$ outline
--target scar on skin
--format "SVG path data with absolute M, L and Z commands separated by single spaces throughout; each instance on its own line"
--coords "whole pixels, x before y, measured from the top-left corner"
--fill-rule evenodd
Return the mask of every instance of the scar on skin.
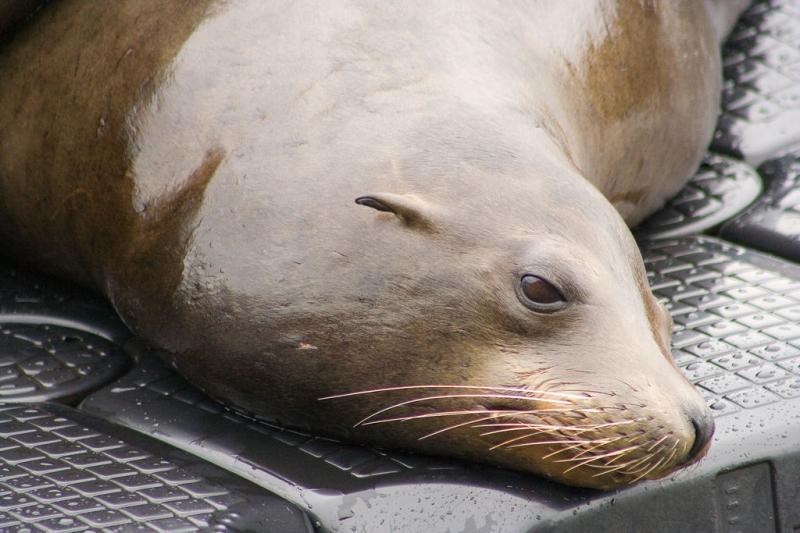
M 316 350 L 319 348 L 318 347 L 312 344 L 305 342 L 300 342 L 297 347 L 298 350 Z

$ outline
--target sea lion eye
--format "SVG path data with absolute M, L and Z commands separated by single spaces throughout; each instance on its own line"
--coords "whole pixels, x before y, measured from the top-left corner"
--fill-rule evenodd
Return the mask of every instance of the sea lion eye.
M 566 301 L 561 292 L 548 281 L 538 276 L 530 274 L 526 274 L 521 277 L 519 287 L 520 298 L 526 306 L 536 311 L 549 312 L 555 311 L 560 309 L 565 305 Z

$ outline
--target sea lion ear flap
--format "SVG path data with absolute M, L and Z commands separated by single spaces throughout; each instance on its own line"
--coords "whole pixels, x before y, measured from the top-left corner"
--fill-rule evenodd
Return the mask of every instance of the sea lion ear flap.
M 400 221 L 409 226 L 433 231 L 434 226 L 431 216 L 435 210 L 434 206 L 414 195 L 406 194 L 378 193 L 359 197 L 355 199 L 355 203 L 375 209 L 379 211 L 393 213 Z

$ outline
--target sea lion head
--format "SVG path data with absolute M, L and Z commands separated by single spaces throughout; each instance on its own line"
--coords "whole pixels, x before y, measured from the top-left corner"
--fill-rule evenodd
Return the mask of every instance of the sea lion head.
M 512 200 L 486 202 L 494 214 L 476 204 L 449 208 L 413 195 L 369 194 L 355 200 L 380 212 L 381 222 L 394 231 L 405 232 L 449 253 L 427 253 L 425 266 L 387 282 L 385 298 L 403 302 L 413 310 L 400 327 L 372 330 L 370 348 L 387 357 L 387 367 L 400 364 L 402 372 L 386 368 L 368 381 L 384 386 L 367 387 L 327 400 L 367 414 L 357 420 L 351 434 L 440 453 L 455 454 L 516 469 L 533 471 L 567 484 L 606 489 L 662 476 L 703 455 L 713 431 L 713 422 L 704 401 L 670 358 L 671 316 L 650 291 L 639 249 L 622 219 L 596 191 L 577 180 L 564 180 L 559 188 Z M 540 205 L 554 206 L 532 217 L 519 215 Z M 420 298 L 405 300 L 409 291 Z
M 409 156 L 395 165 L 398 176 L 424 176 L 428 179 L 333 179 L 346 185 L 323 196 L 312 196 L 282 212 L 261 201 L 257 189 L 234 200 L 240 189 L 225 185 L 231 160 L 221 155 L 180 258 L 180 281 L 167 306 L 156 310 L 136 309 L 133 295 L 114 298 L 127 323 L 168 350 L 168 357 L 184 375 L 218 399 L 289 425 L 363 442 L 479 461 L 540 474 L 564 483 L 605 489 L 663 476 L 701 456 L 714 428 L 706 403 L 673 363 L 669 351 L 671 317 L 650 291 L 640 252 L 628 228 L 609 202 L 579 174 L 563 162 L 525 156 L 468 160 L 477 140 L 449 152 Z M 354 154 L 343 154 L 343 160 L 325 163 L 325 169 L 362 176 L 367 173 L 344 160 Z M 139 285 L 127 282 L 139 296 L 145 284 L 165 277 L 153 272 Z M 136 264 L 138 273 L 159 261 L 130 259 L 119 264 Z M 366 189 L 372 180 L 388 189 Z M 485 150 L 487 154 L 502 153 L 502 146 Z M 181 210 L 162 207 L 158 212 L 175 213 Z
M 141 249 L 117 262 L 125 279 L 107 290 L 130 327 L 166 350 L 168 359 L 195 384 L 225 402 L 286 424 L 357 441 L 479 461 L 542 474 L 562 483 L 606 489 L 664 475 L 702 455 L 714 428 L 707 406 L 670 358 L 670 315 L 650 292 L 640 252 L 625 222 L 601 193 L 561 158 L 527 155 L 528 138 L 505 140 L 474 127 L 469 140 L 463 127 L 458 133 L 432 131 L 433 139 L 458 139 L 439 147 L 414 139 L 420 149 L 402 148 L 403 159 L 376 162 L 375 152 L 327 151 L 327 160 L 313 165 L 322 174 L 304 183 L 328 180 L 339 185 L 308 195 L 310 184 L 268 188 L 260 179 L 240 180 L 239 175 L 264 173 L 257 157 L 235 159 L 220 148 L 185 170 L 192 194 L 164 194 L 146 210 L 152 231 L 139 231 Z M 387 178 L 369 176 L 376 167 L 395 173 Z M 303 147 L 318 158 L 322 149 Z

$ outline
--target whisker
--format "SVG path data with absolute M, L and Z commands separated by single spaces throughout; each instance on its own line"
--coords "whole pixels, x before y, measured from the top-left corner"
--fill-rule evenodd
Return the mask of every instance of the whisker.
M 569 426 L 554 424 L 527 423 L 516 427 L 512 427 L 494 431 L 496 432 L 488 432 L 485 434 L 508 432 L 528 429 L 557 430 L 572 431 L 580 433 L 597 429 L 597 426 L 593 425 L 577 426 Z M 485 424 L 478 427 L 491 427 L 491 424 Z
M 521 397 L 513 395 L 485 394 L 450 394 L 442 395 L 430 396 L 408 400 L 394 404 L 379 410 L 373 413 L 356 423 L 354 427 L 364 424 L 367 421 L 388 411 L 401 407 L 425 401 L 429 401 L 442 399 L 461 398 L 487 398 L 498 399 L 529 400 L 536 400 L 533 398 Z M 569 402 L 564 402 L 560 400 L 547 400 L 548 402 L 569 404 Z
M 633 466 L 637 466 L 644 462 L 644 465 L 634 470 L 623 471 L 624 474 L 629 475 L 637 474 L 638 473 L 649 465 L 649 461 L 655 456 L 651 453 L 642 458 L 638 461 L 633 464 Z
M 592 452 L 598 448 L 605 445 L 610 444 L 617 441 L 623 437 L 610 437 L 605 439 L 595 439 L 589 443 L 596 443 L 595 445 L 575 455 L 575 459 L 581 458 L 583 456 Z M 604 458 L 604 455 L 593 455 L 594 458 L 600 459 Z
M 602 455 L 598 456 L 593 456 L 583 461 L 572 466 L 564 471 L 565 474 L 577 468 L 585 466 L 590 465 L 596 461 L 603 459 L 605 457 Z M 556 461 L 559 462 L 567 462 L 570 460 L 564 461 L 566 460 Z M 577 457 L 572 459 L 573 460 L 577 460 Z
M 611 451 L 604 454 L 597 455 L 591 456 L 591 461 L 615 456 L 621 454 L 627 453 L 632 450 L 640 447 L 641 445 L 637 444 L 629 447 Z M 583 459 L 579 455 L 570 459 L 563 459 L 555 461 L 561 463 L 571 462 Z
M 583 444 L 579 443 L 571 446 L 565 447 L 550 453 L 544 456 L 543 455 L 543 459 L 548 459 L 554 456 L 564 452 L 570 451 L 576 448 L 580 448 Z
M 671 453 L 666 457 L 665 464 L 669 464 L 672 459 L 675 455 L 677 451 L 677 449 L 672 449 Z
M 648 452 L 652 451 L 660 444 L 670 436 L 670 435 L 667 434 L 657 441 L 651 446 L 647 449 Z
M 664 458 L 663 458 L 658 461 L 649 469 L 631 481 L 630 480 L 630 484 L 634 483 L 638 481 L 643 478 L 658 467 L 664 460 Z
M 633 450 L 632 449 L 622 454 L 616 456 L 605 462 L 606 466 L 609 466 L 616 462 L 618 459 L 623 458 L 628 453 Z M 623 467 L 629 464 L 630 464 L 630 462 L 623 465 Z M 631 462 L 634 461 L 632 458 Z
M 614 441 L 613 440 L 607 439 L 598 439 L 580 440 L 570 439 L 566 441 L 560 441 L 560 443 L 569 444 L 574 444 L 577 446 L 595 444 L 592 448 L 588 449 L 581 453 L 581 455 L 590 451 L 596 448 Z M 511 447 L 523 447 L 532 445 L 536 445 L 539 443 L 522 443 L 510 446 Z
M 568 431 L 573 431 L 579 434 L 594 429 L 593 425 L 581 426 L 570 426 L 530 423 L 508 424 L 502 423 L 492 423 L 488 424 L 476 424 L 474 428 L 489 428 L 500 427 L 503 429 L 496 429 L 492 431 L 487 431 L 481 434 L 481 436 L 486 436 L 495 434 L 529 430 L 529 429 L 554 430 L 559 430 L 564 429 Z
M 635 419 L 631 420 L 609 423 L 578 425 L 565 425 L 543 424 L 521 423 L 502 423 L 479 425 L 475 427 L 501 427 L 508 428 L 486 433 L 487 434 L 538 428 L 546 428 L 556 430 L 573 431 L 581 433 L 598 429 L 604 429 L 610 427 L 625 425 L 641 421 L 641 419 Z M 521 410 L 520 414 L 528 413 Z
M 598 477 L 604 475 L 609 474 L 629 466 L 632 464 L 636 464 L 642 460 L 632 459 L 625 463 L 612 467 L 608 466 L 621 455 L 614 458 L 606 464 L 606 466 L 597 465 L 593 465 L 594 468 L 601 468 L 605 470 L 592 476 L 593 477 Z
M 586 395 L 515 387 L 480 386 L 468 385 L 410 385 L 406 386 L 389 387 L 372 389 L 327 396 L 319 398 L 317 400 L 327 400 L 385 392 L 419 389 L 435 389 L 437 388 L 450 389 L 485 390 L 490 391 L 513 392 L 517 392 L 525 394 L 530 394 L 582 400 L 588 399 Z
M 564 444 L 573 444 L 580 445 L 589 443 L 593 441 L 579 441 L 577 442 L 573 440 L 554 440 L 550 441 L 542 441 L 523 443 L 516 444 L 508 446 L 510 448 L 534 446 L 541 445 Z M 532 437 L 544 433 L 541 431 L 529 434 L 528 434 L 511 439 L 492 447 L 491 449 L 513 442 L 521 440 L 525 438 Z
M 639 448 L 634 446 L 630 446 L 627 450 L 622 453 L 611 458 L 610 460 L 606 461 L 604 465 L 592 465 L 593 468 L 608 470 L 612 472 L 629 466 L 633 464 L 637 464 L 639 460 L 637 459 L 632 459 L 627 462 L 613 466 L 612 466 L 615 462 L 624 457 L 629 453 L 634 450 Z
M 569 438 L 569 443 L 574 442 L 574 435 L 579 435 L 584 432 L 578 431 L 574 432 L 573 435 L 565 436 L 561 430 L 562 426 L 539 425 L 531 424 L 527 424 L 526 427 L 513 429 L 513 431 L 524 430 L 536 429 L 527 436 L 546 435 L 551 437 L 560 439 Z M 502 432 L 512 431 L 512 429 L 510 429 Z
M 492 415 L 491 416 L 483 417 L 452 425 L 427 434 L 423 436 L 418 438 L 418 440 L 423 440 L 436 435 L 455 429 L 475 423 L 494 418 L 496 416 Z
M 676 450 L 677 446 L 679 443 L 680 442 L 678 438 L 674 436 L 673 437 L 673 441 L 674 439 L 673 445 L 671 448 L 673 451 Z
M 646 461 L 643 461 L 637 469 L 633 470 L 623 471 L 622 473 L 626 475 L 630 475 L 637 474 L 649 468 L 651 464 L 650 460 L 654 457 L 651 455 L 646 456 Z M 632 483 L 632 481 L 628 481 L 628 483 Z
M 533 432 L 520 436 L 512 438 L 502 442 L 490 447 L 489 450 L 492 451 L 498 448 L 500 448 L 514 442 L 539 435 L 545 432 L 541 430 L 538 430 Z M 547 442 L 542 442 L 542 444 L 547 444 Z M 484 437 L 484 434 L 480 435 Z
M 426 413 L 401 417 L 389 418 L 375 420 L 371 420 L 362 424 L 363 426 L 392 422 L 401 422 L 419 419 L 476 414 L 485 415 L 491 414 L 490 418 L 510 416 L 527 413 L 527 411 L 509 411 L 505 410 L 499 411 L 481 409 L 479 410 L 471 410 L 445 411 L 433 413 Z

